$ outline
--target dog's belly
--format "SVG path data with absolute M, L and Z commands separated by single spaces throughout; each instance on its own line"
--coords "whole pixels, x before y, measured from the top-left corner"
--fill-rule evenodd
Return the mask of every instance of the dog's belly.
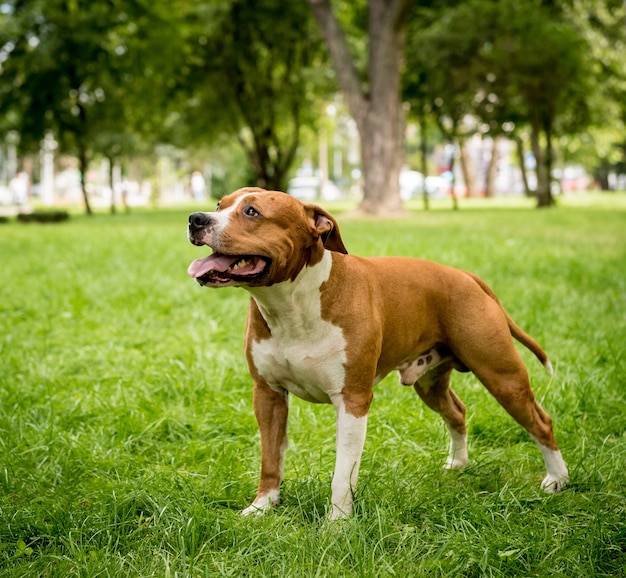
M 428 389 L 432 384 L 432 377 L 431 372 L 437 374 L 436 369 L 440 372 L 454 369 L 464 372 L 469 371 L 450 351 L 447 347 L 439 345 L 430 348 L 415 358 L 398 366 L 397 369 L 400 375 L 400 380 L 403 385 L 412 385 L 419 382 L 420 386 L 424 389 Z
M 272 337 L 252 344 L 252 354 L 255 366 L 262 377 L 272 389 L 284 389 L 304 400 L 317 403 L 330 403 L 332 397 L 341 393 L 344 384 L 346 359 L 345 348 L 346 344 L 340 328 L 328 323 L 316 333 L 316 339 L 313 343 L 309 340 L 294 341 Z

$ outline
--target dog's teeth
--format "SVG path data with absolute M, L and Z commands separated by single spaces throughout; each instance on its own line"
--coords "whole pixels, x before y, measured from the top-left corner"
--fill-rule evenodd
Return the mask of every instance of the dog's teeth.
M 241 260 L 234 264 L 232 268 L 232 270 L 237 270 L 248 265 L 249 263 L 250 262 L 246 259 L 241 259 Z

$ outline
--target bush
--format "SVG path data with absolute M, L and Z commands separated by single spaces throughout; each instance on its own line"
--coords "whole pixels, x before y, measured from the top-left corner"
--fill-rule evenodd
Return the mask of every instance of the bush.
M 56 223 L 65 221 L 69 219 L 69 214 L 67 211 L 57 210 L 53 210 L 49 211 L 35 211 L 31 213 L 20 213 L 17 217 L 18 221 L 22 223 L 31 223 L 35 222 L 40 223 Z

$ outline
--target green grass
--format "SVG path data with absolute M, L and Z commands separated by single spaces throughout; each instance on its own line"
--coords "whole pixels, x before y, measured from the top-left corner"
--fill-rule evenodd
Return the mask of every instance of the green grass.
M 238 514 L 254 497 L 259 465 L 258 434 L 251 407 L 251 384 L 242 354 L 247 297 L 243 289 L 202 290 L 185 273 L 189 261 L 206 253 L 185 241 L 186 210 L 135 213 L 131 215 L 78 217 L 60 225 L 1 225 L 0 239 L 0 575 L 8 577 L 169 576 L 573 576 L 626 576 L 626 361 L 626 201 L 621 196 L 610 201 L 566 203 L 555 211 L 467 202 L 457 214 L 438 205 L 428 214 L 416 210 L 410 218 L 390 221 L 340 219 L 346 245 L 354 254 L 412 254 L 474 271 L 489 282 L 518 323 L 544 344 L 556 369 L 552 377 L 524 350 L 536 394 L 555 421 L 555 430 L 571 474 L 570 488 L 558 496 L 545 496 L 538 488 L 544 473 L 540 455 L 533 443 L 471 376 L 456 374 L 453 385 L 468 407 L 471 465 L 461 473 L 443 473 L 447 441 L 443 423 L 392 375 L 376 388 L 354 517 L 336 527 L 324 523 L 334 459 L 334 410 L 293 399 L 282 504 L 266 517 L 244 518 Z

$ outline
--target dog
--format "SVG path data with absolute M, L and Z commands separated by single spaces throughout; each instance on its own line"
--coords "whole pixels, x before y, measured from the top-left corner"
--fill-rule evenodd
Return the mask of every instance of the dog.
M 468 464 L 465 406 L 449 386 L 451 371 L 472 372 L 513 418 L 530 434 L 543 455 L 546 471 L 541 487 L 550 494 L 562 490 L 568 479 L 568 471 L 554 437 L 551 418 L 535 400 L 524 363 L 513 344 L 513 337 L 531 351 L 550 372 L 552 367 L 545 352 L 536 341 L 516 325 L 487 284 L 474 274 L 417 258 L 399 257 L 363 258 L 347 254 L 336 220 L 324 208 L 304 203 L 284 193 L 256 188 L 242 188 L 222 198 L 215 212 L 195 212 L 189 216 L 188 237 L 192 244 L 212 248 L 210 256 L 192 261 L 187 273 L 204 287 L 242 287 L 251 294 L 245 340 L 246 359 L 254 382 L 253 406 L 261 437 L 261 470 L 257 496 L 243 514 L 262 513 L 278 503 L 283 474 L 283 457 L 287 444 L 288 397 L 290 393 L 313 403 L 331 403 L 336 411 L 336 461 L 332 484 L 331 521 L 351 514 L 374 385 L 395 369 L 402 384 L 413 387 L 425 404 L 443 417 L 451 438 L 445 468 L 457 470 Z

